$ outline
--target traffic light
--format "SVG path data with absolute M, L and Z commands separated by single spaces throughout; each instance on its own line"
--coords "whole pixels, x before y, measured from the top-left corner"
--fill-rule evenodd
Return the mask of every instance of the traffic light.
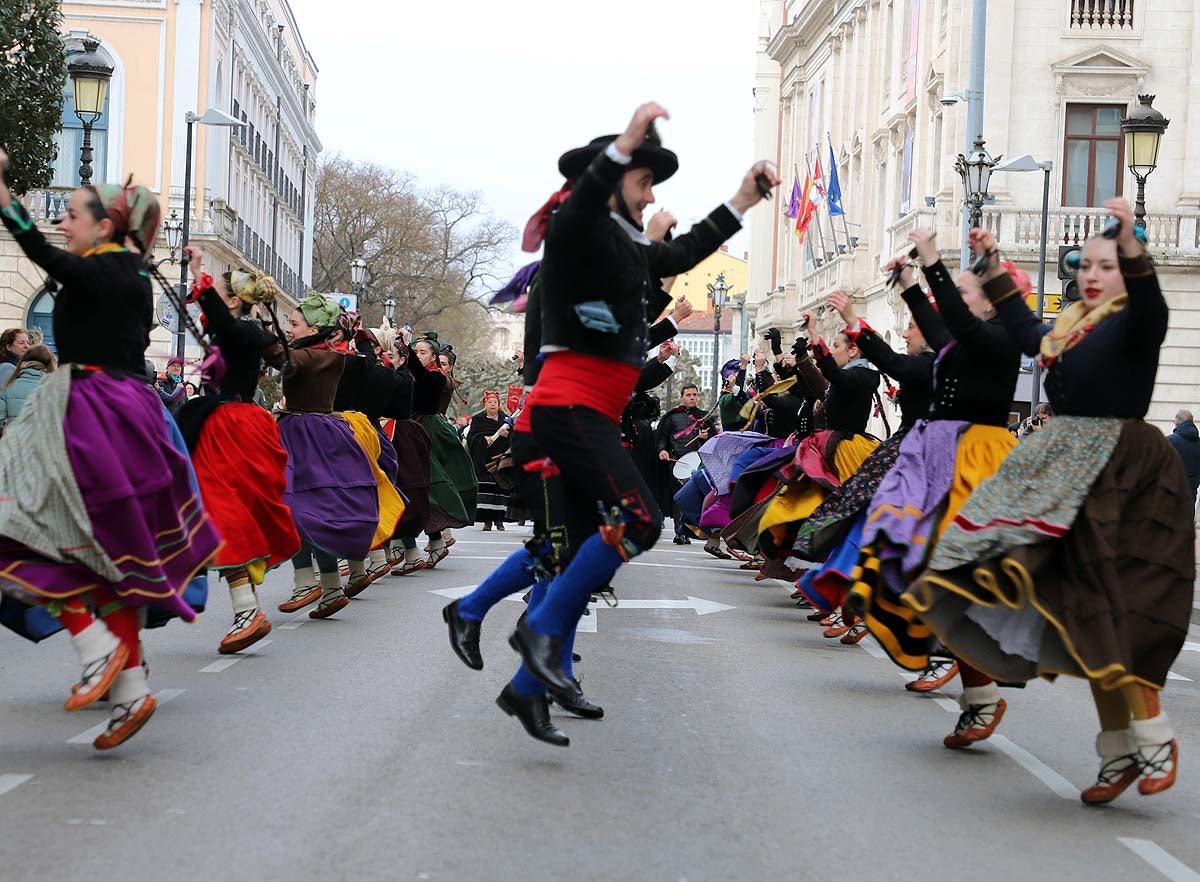
M 1082 299 L 1076 281 L 1081 255 L 1081 247 L 1077 245 L 1060 245 L 1059 250 L 1057 272 L 1058 277 L 1062 283 L 1062 302 L 1063 308 Z
M 1080 300 L 1081 297 L 1076 280 L 1072 279 L 1063 281 L 1062 290 L 1062 302 L 1063 308 Z

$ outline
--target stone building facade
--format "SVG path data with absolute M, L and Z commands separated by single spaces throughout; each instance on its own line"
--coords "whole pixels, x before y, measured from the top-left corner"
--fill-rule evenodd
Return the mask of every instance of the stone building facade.
M 935 228 L 947 265 L 959 264 L 962 187 L 954 168 L 955 156 L 967 147 L 966 105 L 954 97 L 967 86 L 972 0 L 760 0 L 760 28 L 754 101 L 756 153 L 777 158 L 789 189 L 795 168 L 803 179 L 806 157 L 816 149 L 828 181 L 831 148 L 840 178 L 847 225 L 821 215 L 824 248 L 812 232 L 802 247 L 779 210 L 752 228 L 749 289 L 742 319 L 757 333 L 771 326 L 793 329 L 803 310 L 817 306 L 837 287 L 858 292 L 859 311 L 896 342 L 906 320 L 899 296 L 885 290 L 880 266 L 906 247 L 908 234 L 916 225 Z M 1118 122 L 1144 92 L 1157 95 L 1154 106 L 1172 121 L 1162 141 L 1158 165 L 1147 184 L 1148 234 L 1172 314 L 1150 417 L 1165 428 L 1178 408 L 1200 403 L 1200 126 L 1200 81 L 1177 72 L 1200 69 L 1200 5 L 1186 0 L 1014 0 L 988 3 L 983 136 L 993 157 L 1027 154 L 1052 162 L 1046 293 L 1062 292 L 1056 273 L 1057 245 L 1078 243 L 1105 219 L 1100 204 L 1113 193 L 1132 199 L 1137 186 L 1125 166 Z M 1037 279 L 1043 175 L 998 172 L 992 179 L 983 223 L 997 234 L 1004 255 Z M 1024 375 L 1017 397 L 1028 402 L 1032 382 Z M 837 322 L 829 311 L 820 318 L 827 333 Z

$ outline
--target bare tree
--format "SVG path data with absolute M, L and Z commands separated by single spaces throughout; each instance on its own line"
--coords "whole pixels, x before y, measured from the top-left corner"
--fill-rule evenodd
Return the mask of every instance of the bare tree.
M 367 262 L 366 291 L 360 295 L 360 312 L 368 323 L 375 324 L 381 319 L 383 301 L 390 295 L 396 299 L 396 323 L 421 327 L 455 318 L 460 325 L 464 309 L 483 314 L 482 296 L 501 283 L 516 230 L 490 215 L 479 193 L 462 193 L 447 187 L 421 190 L 411 175 L 376 165 L 359 163 L 337 155 L 324 159 L 317 173 L 314 242 L 314 286 L 319 291 L 351 290 L 350 261 L 361 254 Z

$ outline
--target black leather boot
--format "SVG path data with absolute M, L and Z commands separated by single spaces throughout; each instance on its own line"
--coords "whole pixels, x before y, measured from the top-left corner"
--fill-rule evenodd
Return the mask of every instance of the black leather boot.
M 574 697 L 576 689 L 574 684 L 564 673 L 561 666 L 561 637 L 538 635 L 530 629 L 523 615 L 509 639 L 510 646 L 520 654 L 525 665 L 533 675 L 548 687 L 555 697 L 570 701 Z
M 517 718 L 530 736 L 537 740 L 557 746 L 569 747 L 569 737 L 550 722 L 546 696 L 524 696 L 517 692 L 510 682 L 496 700 L 497 705 L 509 715 Z
M 603 708 L 592 703 L 587 700 L 577 679 L 572 678 L 571 682 L 575 684 L 576 692 L 574 700 L 569 702 L 564 702 L 555 697 L 555 701 L 563 710 L 582 718 L 596 720 L 602 719 L 604 715 Z
M 469 667 L 475 670 L 483 670 L 483 662 L 479 647 L 481 623 L 464 619 L 459 614 L 460 601 L 456 600 L 443 608 L 443 619 L 448 625 L 450 644 L 456 655 Z

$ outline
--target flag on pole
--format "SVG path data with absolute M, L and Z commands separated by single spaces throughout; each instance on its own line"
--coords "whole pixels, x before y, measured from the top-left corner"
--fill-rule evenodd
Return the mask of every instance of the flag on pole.
M 800 210 L 798 214 L 795 231 L 799 241 L 803 243 L 806 230 L 816 211 L 817 206 L 812 197 L 813 182 L 811 169 L 807 169 L 805 184 L 802 189 Z
M 795 219 L 799 216 L 801 204 L 801 198 L 800 183 L 796 175 L 794 181 L 788 206 L 785 212 L 785 216 L 791 219 Z
M 831 217 L 838 216 L 844 216 L 844 210 L 841 203 L 842 197 L 836 161 L 831 144 L 830 146 L 830 181 L 827 193 L 828 210 Z
M 826 200 L 826 192 L 823 179 L 822 170 L 819 161 L 819 152 L 814 159 L 813 178 L 813 183 L 817 196 L 818 205 Z

